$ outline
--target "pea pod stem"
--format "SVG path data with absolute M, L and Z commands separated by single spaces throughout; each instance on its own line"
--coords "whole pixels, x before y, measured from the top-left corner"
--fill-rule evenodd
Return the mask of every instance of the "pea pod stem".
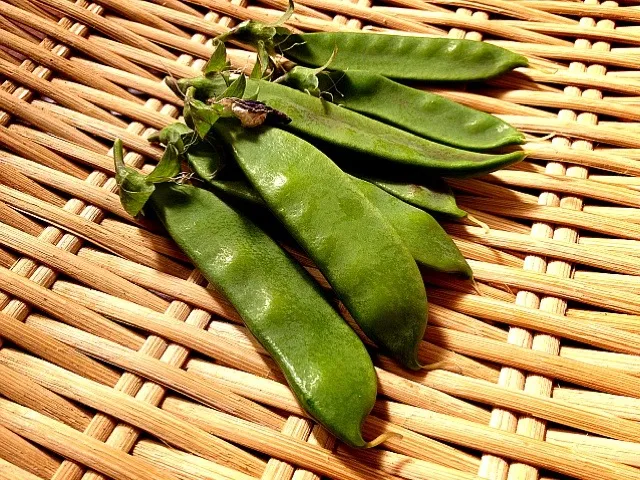
M 371 410 L 376 398 L 376 375 L 369 355 L 359 338 L 324 298 L 319 288 L 306 272 L 267 235 L 240 212 L 208 191 L 190 186 L 161 183 L 151 198 L 153 209 L 171 236 L 210 282 L 218 288 L 233 304 L 251 332 L 272 356 L 282 370 L 291 388 L 305 410 L 332 433 L 349 445 L 357 447 L 368 447 L 361 434 L 362 423 Z

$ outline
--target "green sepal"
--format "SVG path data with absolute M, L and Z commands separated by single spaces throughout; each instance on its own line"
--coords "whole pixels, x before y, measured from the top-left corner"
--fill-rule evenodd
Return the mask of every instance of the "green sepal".
M 187 125 L 194 130 L 200 139 L 204 138 L 215 123 L 220 117 L 222 113 L 222 106 L 214 104 L 210 105 L 194 98 L 195 91 L 195 87 L 190 87 L 187 91 L 183 112 L 184 119 Z
M 147 177 L 141 173 L 134 169 L 125 165 L 122 142 L 120 139 L 116 139 L 113 147 L 115 168 L 116 172 L 115 178 L 119 188 L 119 195 L 121 203 L 126 212 L 135 217 L 140 213 L 151 196 L 155 189 L 154 184 L 147 182 Z
M 331 56 L 323 66 L 315 68 L 311 68 L 297 65 L 284 75 L 276 80 L 277 83 L 281 83 L 290 87 L 304 92 L 317 97 L 321 96 L 320 81 L 318 76 L 327 69 L 337 54 L 337 48 L 335 48 Z
M 159 143 L 166 146 L 173 144 L 178 151 L 178 153 L 183 153 L 193 143 L 195 132 L 184 123 L 180 122 L 176 122 L 147 137 L 149 141 L 155 143 Z
M 246 76 L 241 73 L 217 99 L 231 97 L 238 98 L 242 98 L 244 94 L 246 87 Z
M 146 176 L 146 181 L 149 183 L 159 183 L 167 181 L 176 176 L 180 171 L 180 153 L 175 145 L 169 142 L 166 147 L 163 156 L 155 168 L 150 174 Z
M 214 49 L 213 53 L 203 70 L 204 77 L 212 77 L 230 69 L 230 64 L 227 59 L 226 47 L 223 42 L 216 38 L 212 41 Z

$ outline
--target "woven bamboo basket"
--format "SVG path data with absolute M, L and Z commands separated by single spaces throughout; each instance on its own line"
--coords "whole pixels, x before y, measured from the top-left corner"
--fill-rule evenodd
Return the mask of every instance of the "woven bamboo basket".
M 476 179 L 451 182 L 462 206 L 490 228 L 486 231 L 468 222 L 445 225 L 474 269 L 478 289 L 443 276 L 427 277 L 431 319 L 422 349 L 423 362 L 443 362 L 441 369 L 414 375 L 381 358 L 376 360 L 380 395 L 364 431 L 369 438 L 386 430 L 400 433 L 377 448 L 361 452 L 341 446 L 305 416 L 264 351 L 250 338 L 229 303 L 212 290 L 156 225 L 127 216 L 117 198 L 110 148 L 115 137 L 124 139 L 128 164 L 149 169 L 162 153 L 144 138 L 179 117 L 181 103 L 159 80 L 197 75 L 212 52 L 210 40 L 243 19 L 273 21 L 285 10 L 286 0 L 0 0 L 0 451 L 0 480 L 131 480 L 368 479 L 521 480 L 573 478 L 607 480 L 640 479 L 640 171 L 640 6 L 640 2 L 460 0 L 300 0 L 288 26 L 302 31 L 383 31 L 484 40 L 528 55 L 532 64 L 494 81 L 458 89 L 438 88 L 437 93 L 508 120 L 527 134 L 530 157 L 522 164 Z M 230 50 L 234 68 L 252 69 L 252 52 Z

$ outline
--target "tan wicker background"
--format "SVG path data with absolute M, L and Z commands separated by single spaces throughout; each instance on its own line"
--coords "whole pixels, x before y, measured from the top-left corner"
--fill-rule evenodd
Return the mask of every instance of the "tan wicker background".
M 334 444 L 324 431 L 305 418 L 271 361 L 246 333 L 233 309 L 203 281 L 156 225 L 130 219 L 119 205 L 109 149 L 115 136 L 124 139 L 127 163 L 145 169 L 161 154 L 144 139 L 179 116 L 180 104 L 159 79 L 196 75 L 211 52 L 210 39 L 243 19 L 275 20 L 285 8 L 286 0 L 76 0 L 0 0 L 0 357 L 0 480 L 16 480 L 321 479 L 561 479 L 640 479 L 640 122 L 640 6 L 640 2 L 459 0 L 301 0 L 289 26 L 302 30 L 358 30 L 406 32 L 490 41 L 530 56 L 532 66 L 485 84 L 437 92 L 509 120 L 529 135 L 529 161 L 478 179 L 452 182 L 462 206 L 491 227 L 489 234 L 470 223 L 446 226 L 472 265 L 482 296 L 464 283 L 429 275 L 430 323 L 423 350 L 423 361 L 446 361 L 446 368 L 418 375 L 405 372 L 384 358 L 377 359 L 381 395 L 365 428 L 368 438 L 388 429 L 402 434 L 373 451 L 354 451 Z M 252 54 L 231 50 L 234 66 L 251 69 Z

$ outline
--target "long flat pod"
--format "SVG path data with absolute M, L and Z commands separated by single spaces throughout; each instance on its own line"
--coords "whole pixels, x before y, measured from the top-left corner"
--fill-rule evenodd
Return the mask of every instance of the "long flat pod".
M 468 151 L 436 143 L 375 120 L 307 94 L 279 84 L 263 81 L 248 81 L 246 95 L 250 96 L 257 93 L 259 100 L 291 117 L 291 122 L 284 128 L 322 141 L 339 148 L 365 154 L 362 158 L 373 157 L 383 161 L 395 162 L 422 169 L 442 176 L 457 177 L 474 175 L 494 171 L 522 160 L 525 152 L 517 151 L 505 154 L 486 154 Z
M 434 81 L 471 81 L 488 79 L 504 73 L 514 68 L 529 65 L 526 57 L 497 46 L 478 41 L 454 39 L 351 32 L 319 32 L 315 33 L 292 34 L 281 46 L 281 51 L 286 57 L 306 65 L 318 67 L 324 65 L 337 48 L 336 54 L 328 68 L 334 70 L 362 70 L 398 79 Z
M 365 446 L 359 428 L 373 406 L 376 396 L 376 377 L 371 360 L 362 342 L 325 299 L 315 283 L 302 268 L 269 237 L 252 222 L 212 193 L 195 187 L 160 183 L 151 199 L 153 208 L 173 239 L 203 273 L 233 304 L 252 333 L 269 352 L 282 370 L 296 396 L 306 411 L 340 439 L 353 446 Z
M 436 94 L 400 84 L 381 75 L 364 71 L 349 70 L 342 72 L 335 72 L 330 75 L 331 83 L 330 91 L 334 102 L 347 108 L 397 126 L 422 137 L 459 148 L 471 150 L 488 150 L 507 145 L 524 143 L 524 135 L 506 122 L 490 114 L 465 106 Z
M 450 237 L 433 217 L 426 212 L 422 210 L 407 204 L 373 184 L 355 177 L 350 178 L 364 195 L 383 215 L 392 225 L 412 254 L 416 262 L 433 270 L 448 273 L 460 274 L 472 279 L 472 270 Z
M 238 163 L 270 209 L 315 262 L 366 335 L 383 350 L 409 368 L 419 368 L 417 350 L 424 333 L 427 317 L 427 299 L 420 273 L 410 253 L 392 227 L 334 163 L 311 144 L 288 132 L 275 128 L 244 129 L 234 122 L 218 122 L 214 127 L 228 145 Z

